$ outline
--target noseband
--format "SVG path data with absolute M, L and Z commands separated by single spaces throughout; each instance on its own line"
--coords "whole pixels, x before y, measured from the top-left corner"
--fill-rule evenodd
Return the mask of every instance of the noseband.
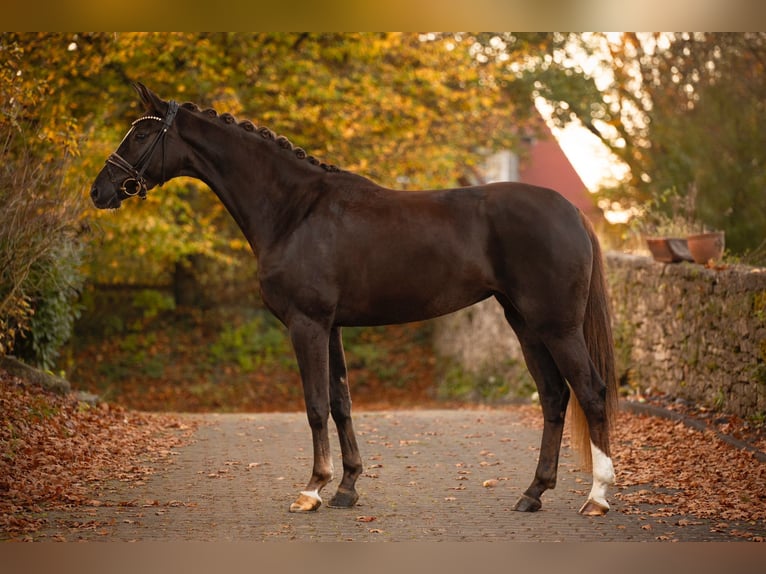
M 109 170 L 111 182 L 118 184 L 119 178 L 113 176 L 110 166 L 117 167 L 128 175 L 120 185 L 120 189 L 126 196 L 131 197 L 137 195 L 142 199 L 146 199 L 147 189 L 147 184 L 144 174 L 151 158 L 157 146 L 162 142 L 162 166 L 160 186 L 165 182 L 165 135 L 173 122 L 179 107 L 178 103 L 171 100 L 168 104 L 168 109 L 164 119 L 157 116 L 149 115 L 139 118 L 133 122 L 123 141 L 127 138 L 139 122 L 147 120 L 159 121 L 163 123 L 162 129 L 157 133 L 149 146 L 138 159 L 134 166 L 114 151 L 107 159 L 106 163 Z

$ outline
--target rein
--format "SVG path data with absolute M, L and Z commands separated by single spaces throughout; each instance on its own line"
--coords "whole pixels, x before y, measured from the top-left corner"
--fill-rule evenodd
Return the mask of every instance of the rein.
M 139 122 L 147 120 L 159 121 L 163 123 L 162 129 L 156 134 L 150 145 L 142 154 L 134 165 L 126 160 L 115 151 L 107 158 L 106 162 L 112 182 L 117 183 L 119 179 L 112 174 L 111 166 L 118 168 L 130 176 L 122 181 L 120 188 L 123 193 L 129 197 L 137 195 L 142 199 L 146 199 L 147 189 L 147 183 L 144 175 L 153 154 L 158 145 L 162 142 L 162 165 L 160 186 L 165 182 L 165 135 L 173 122 L 179 107 L 178 103 L 172 100 L 168 104 L 168 109 L 164 119 L 157 116 L 149 115 L 139 118 L 132 123 L 129 131 L 123 139 L 123 143 Z

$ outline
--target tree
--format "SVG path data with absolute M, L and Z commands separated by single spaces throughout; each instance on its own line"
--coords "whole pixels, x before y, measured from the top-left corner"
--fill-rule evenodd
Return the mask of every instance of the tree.
M 513 146 L 532 111 L 526 100 L 519 106 L 500 85 L 497 64 L 476 60 L 476 37 L 470 35 L 239 33 L 123 33 L 119 34 L 20 34 L 13 38 L 28 54 L 25 73 L 38 75 L 55 88 L 49 95 L 50 114 L 68 112 L 86 136 L 77 162 L 67 174 L 67 179 L 83 173 L 94 175 L 141 111 L 128 81 L 141 80 L 166 98 L 188 99 L 272 128 L 323 160 L 370 177 L 386 185 L 411 188 L 443 187 L 455 184 L 465 167 L 483 161 L 482 150 Z M 117 216 L 89 213 L 97 233 L 87 271 L 94 282 L 124 283 L 171 282 L 179 267 L 202 259 L 235 262 L 249 249 L 216 197 L 195 181 L 177 179 Z
M 640 205 L 672 189 L 683 195 L 696 192 L 696 218 L 706 226 L 727 229 L 727 245 L 738 253 L 757 247 L 766 235 L 766 213 L 762 210 L 766 153 L 766 86 L 762 80 L 766 63 L 766 33 L 633 34 L 625 33 L 617 35 L 597 34 L 557 35 L 552 42 L 556 49 L 520 73 L 526 76 L 532 94 L 544 97 L 554 105 L 554 120 L 562 125 L 578 119 L 597 136 L 631 169 L 629 179 L 611 194 L 611 199 L 625 206 Z

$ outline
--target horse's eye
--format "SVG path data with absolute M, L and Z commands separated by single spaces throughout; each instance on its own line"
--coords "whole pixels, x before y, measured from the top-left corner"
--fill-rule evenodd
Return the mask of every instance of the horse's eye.
M 136 140 L 141 141 L 142 141 L 147 138 L 147 134 L 143 132 L 136 132 L 135 136 Z

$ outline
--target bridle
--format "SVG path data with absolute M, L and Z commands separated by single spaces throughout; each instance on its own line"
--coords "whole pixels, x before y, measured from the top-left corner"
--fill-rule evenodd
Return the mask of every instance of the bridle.
M 148 120 L 163 122 L 162 128 L 155 136 L 153 140 L 134 165 L 127 161 L 116 152 L 112 153 L 106 160 L 106 164 L 112 183 L 119 184 L 119 178 L 114 175 L 111 169 L 112 165 L 129 175 L 120 183 L 120 189 L 126 196 L 131 197 L 137 195 L 142 199 L 146 199 L 147 189 L 147 183 L 144 175 L 153 154 L 158 145 L 162 142 L 162 165 L 160 186 L 165 182 L 165 135 L 173 122 L 179 107 L 178 103 L 171 100 L 168 104 L 168 109 L 164 119 L 153 115 L 147 115 L 139 118 L 132 123 L 130 129 L 121 142 L 119 148 L 128 137 L 138 123 Z

